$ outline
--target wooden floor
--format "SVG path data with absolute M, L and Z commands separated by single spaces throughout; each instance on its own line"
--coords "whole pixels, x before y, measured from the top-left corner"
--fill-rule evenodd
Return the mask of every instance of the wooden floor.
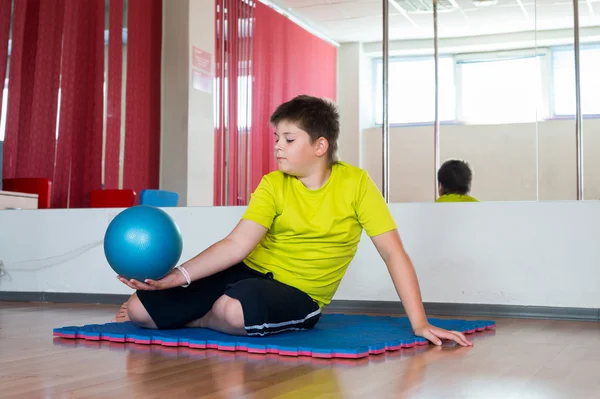
M 261 355 L 126 344 L 100 343 L 52 338 L 52 329 L 60 326 L 108 322 L 117 309 L 113 306 L 12 303 L 0 302 L 0 398 L 50 398 L 54 397 L 119 398 L 275 398 L 534 398 L 600 398 L 600 324 L 591 322 L 497 319 L 497 331 L 473 336 L 476 345 L 472 348 L 462 348 L 451 345 L 440 348 L 429 347 L 399 351 L 360 360 L 336 361 Z

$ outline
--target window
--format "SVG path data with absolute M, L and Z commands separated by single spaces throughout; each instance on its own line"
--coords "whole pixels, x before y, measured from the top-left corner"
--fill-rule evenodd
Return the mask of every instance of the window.
M 252 76 L 246 75 L 241 75 L 237 77 L 238 84 L 237 87 L 237 119 L 238 129 L 250 129 L 252 116 Z M 214 78 L 213 98 L 214 110 L 213 115 L 216 128 L 219 128 L 221 122 L 220 117 L 221 110 L 224 114 L 223 117 L 225 120 L 225 126 L 228 126 L 229 108 L 229 88 L 228 84 L 229 78 L 223 78 L 224 85 L 222 89 L 224 94 L 225 105 L 220 103 L 220 87 L 221 77 Z
M 458 61 L 460 104 L 460 120 L 469 124 L 492 124 L 533 122 L 546 116 L 542 84 L 542 69 L 543 56 L 510 56 L 500 57 L 495 54 L 493 58 Z
M 421 58 L 391 58 L 389 62 L 389 88 L 388 94 L 389 102 L 388 107 L 390 124 L 405 124 L 430 123 L 435 121 L 435 66 L 433 57 L 423 57 Z M 439 68 L 439 120 L 444 121 L 454 121 L 456 113 L 455 106 L 454 62 L 452 57 L 440 57 Z M 383 112 L 382 96 L 383 76 L 383 66 L 382 59 L 376 59 L 375 64 L 375 81 L 376 86 L 375 117 L 376 124 L 382 124 Z
M 238 76 L 238 97 L 237 101 L 238 113 L 238 125 L 240 129 L 251 129 L 252 107 L 252 77 L 247 75 Z
M 553 112 L 554 116 L 570 116 L 575 115 L 576 111 L 575 90 L 575 75 L 574 52 L 573 48 L 559 48 L 552 51 L 552 74 L 553 96 L 552 100 Z M 600 73 L 600 47 L 596 47 L 582 46 L 580 52 L 580 66 L 581 108 L 582 114 L 591 115 L 600 115 Z
M 5 84 L 3 89 L 1 114 L 0 125 L 0 141 L 4 141 L 6 129 L 7 110 L 8 104 L 8 79 L 6 79 Z M 56 138 L 58 139 L 59 130 L 60 108 L 61 94 L 61 90 L 59 87 L 58 94 L 57 112 L 56 133 Z M 106 100 L 106 91 L 103 96 Z

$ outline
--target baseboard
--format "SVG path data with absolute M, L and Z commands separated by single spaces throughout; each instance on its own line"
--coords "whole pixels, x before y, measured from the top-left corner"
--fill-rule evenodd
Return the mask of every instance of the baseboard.
M 600 322 L 600 308 L 580 308 L 510 305 L 482 304 L 440 303 L 426 303 L 423 304 L 427 315 L 446 316 L 483 317 L 518 318 L 593 321 Z M 335 300 L 327 308 L 330 312 L 353 312 L 381 314 L 405 315 L 405 310 L 400 302 L 384 301 Z
M 65 303 L 105 304 L 121 304 L 129 298 L 129 295 L 111 294 L 68 293 L 56 292 L 22 292 L 0 291 L 0 301 L 21 302 L 42 302 Z
M 511 305 L 443 303 L 424 303 L 426 313 L 431 316 L 481 317 L 496 318 L 525 318 L 544 319 L 589 321 L 600 322 L 600 308 L 577 308 Z M 48 292 L 22 292 L 0 291 L 0 301 L 23 302 L 85 303 L 90 304 L 120 304 L 127 300 L 128 295 Z M 334 300 L 326 308 L 326 312 L 338 312 L 402 315 L 406 314 L 401 302 L 382 301 Z

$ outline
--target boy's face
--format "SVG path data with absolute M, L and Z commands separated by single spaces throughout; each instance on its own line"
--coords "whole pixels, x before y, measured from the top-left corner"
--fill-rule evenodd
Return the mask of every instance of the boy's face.
M 319 165 L 321 159 L 325 159 L 327 150 L 327 140 L 321 138 L 312 143 L 309 134 L 293 123 L 285 121 L 280 121 L 276 127 L 274 152 L 279 170 L 285 173 L 295 176 L 302 177 L 310 173 L 313 169 Z

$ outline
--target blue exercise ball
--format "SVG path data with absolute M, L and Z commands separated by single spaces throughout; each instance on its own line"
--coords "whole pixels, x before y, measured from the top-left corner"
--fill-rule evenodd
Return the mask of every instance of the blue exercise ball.
M 156 280 L 165 276 L 178 262 L 182 253 L 183 241 L 178 226 L 166 212 L 156 207 L 143 205 L 128 208 L 119 213 L 110 223 L 106 231 L 104 239 L 104 251 L 108 263 L 117 274 L 127 279 L 135 279 L 143 282 L 146 278 Z

